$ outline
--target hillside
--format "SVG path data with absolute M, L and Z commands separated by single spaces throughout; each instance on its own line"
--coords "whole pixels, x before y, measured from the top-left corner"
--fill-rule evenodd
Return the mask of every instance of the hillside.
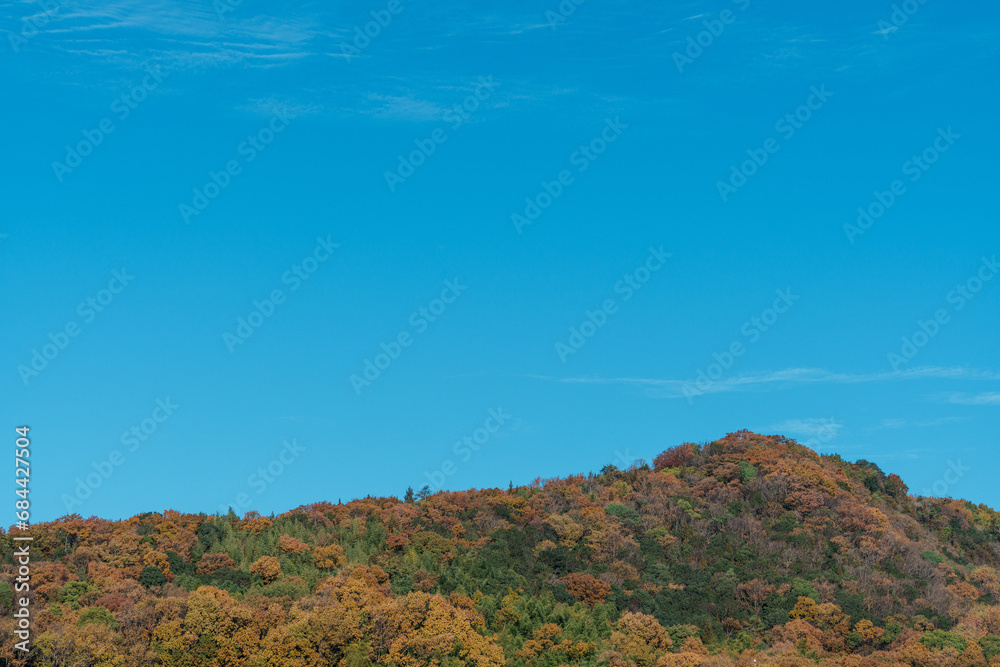
M 274 517 L 148 513 L 119 522 L 72 516 L 32 527 L 33 665 L 346 665 L 463 665 L 661 667 L 800 665 L 1000 667 L 1000 514 L 981 504 L 911 496 L 902 480 L 870 463 L 819 455 L 789 439 L 742 431 L 705 445 L 682 444 L 625 471 L 609 465 L 596 474 L 536 481 L 532 486 L 439 493 L 421 498 L 368 498 L 344 504 L 318 503 Z M 11 536 L 1 535 L 0 657 L 16 658 L 11 585 L 16 577 Z

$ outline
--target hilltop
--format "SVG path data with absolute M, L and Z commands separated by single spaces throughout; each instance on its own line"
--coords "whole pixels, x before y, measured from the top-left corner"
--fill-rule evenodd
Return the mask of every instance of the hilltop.
M 624 470 L 608 465 L 598 473 L 537 481 L 528 486 L 307 505 L 275 517 L 148 513 L 117 522 L 74 515 L 32 527 L 33 665 L 410 665 L 678 667 L 817 664 L 1000 667 L 1000 513 L 965 501 L 912 496 L 903 480 L 869 462 L 822 456 L 790 439 L 741 431 L 704 445 L 682 444 Z M 1 535 L 0 657 L 13 658 L 13 541 Z

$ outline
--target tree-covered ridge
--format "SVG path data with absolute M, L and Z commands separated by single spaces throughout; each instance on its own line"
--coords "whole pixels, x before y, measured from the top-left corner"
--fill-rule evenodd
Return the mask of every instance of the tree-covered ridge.
M 849 463 L 836 456 L 821 456 L 789 439 L 740 431 L 703 446 L 685 443 L 624 471 L 608 465 L 597 474 L 536 481 L 531 486 L 356 500 L 346 504 L 317 503 L 274 517 L 148 513 L 119 522 L 73 516 L 33 527 L 33 617 L 36 641 L 29 665 L 401 665 L 677 667 L 836 664 L 856 667 L 1000 666 L 1000 514 L 981 504 L 910 496 L 902 480 L 865 461 Z M 3 534 L 0 581 L 0 657 L 13 657 L 12 584 L 15 577 L 10 536 Z

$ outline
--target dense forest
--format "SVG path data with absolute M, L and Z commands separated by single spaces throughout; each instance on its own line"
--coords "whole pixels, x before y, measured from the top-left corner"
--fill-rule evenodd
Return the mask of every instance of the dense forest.
M 869 462 L 822 456 L 788 438 L 741 431 L 704 445 L 684 443 L 623 471 L 610 464 L 597 473 L 536 481 L 529 486 L 378 498 L 303 506 L 279 516 L 148 513 L 117 522 L 74 515 L 31 527 L 33 646 L 25 664 L 41 666 L 318 666 L 492 666 L 725 667 L 833 665 L 856 667 L 1000 667 L 1000 514 L 982 504 L 909 495 L 904 481 Z M 16 659 L 13 540 L 0 534 L 0 658 Z

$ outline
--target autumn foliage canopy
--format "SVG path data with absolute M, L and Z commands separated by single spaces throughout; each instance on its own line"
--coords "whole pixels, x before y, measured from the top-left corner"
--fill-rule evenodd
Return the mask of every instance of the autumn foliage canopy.
M 564 665 L 627 667 L 1000 667 L 1000 513 L 964 501 L 911 496 L 902 480 L 866 460 L 851 464 L 837 456 L 821 456 L 787 438 L 741 431 L 704 445 L 685 443 L 623 470 L 608 465 L 598 473 L 537 481 L 529 486 L 314 504 L 278 516 L 148 513 L 117 522 L 74 515 L 31 527 L 33 648 L 26 664 L 37 666 L 242 666 L 557 667 Z M 0 532 L 0 663 L 14 659 L 13 585 L 16 574 L 11 536 Z

